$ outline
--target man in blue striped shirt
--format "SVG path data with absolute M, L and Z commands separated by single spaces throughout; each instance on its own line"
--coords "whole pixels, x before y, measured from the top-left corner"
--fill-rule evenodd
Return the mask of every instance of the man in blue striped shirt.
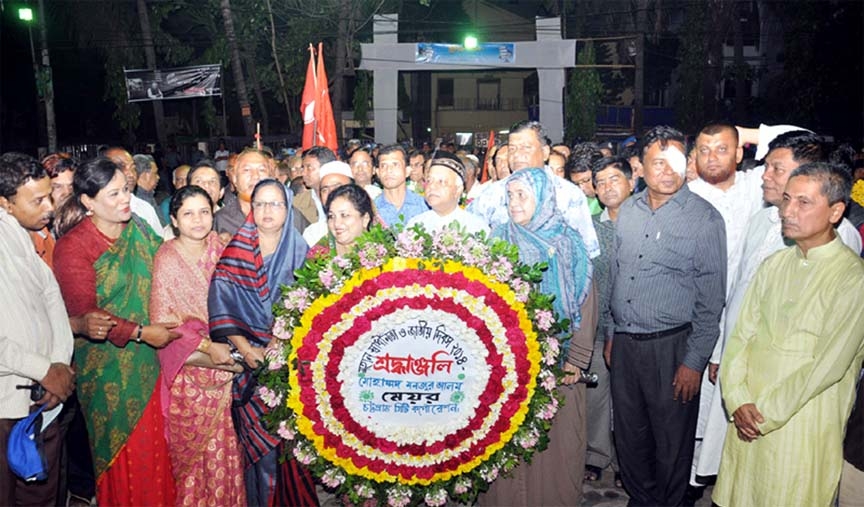
M 686 166 L 684 135 L 671 127 L 660 126 L 649 130 L 644 137 L 642 154 L 646 189 L 622 204 L 619 211 L 610 269 L 612 289 L 611 309 L 614 320 L 611 365 L 615 436 L 622 475 L 632 505 L 680 505 L 683 501 L 690 473 L 699 402 L 700 380 L 719 334 L 719 320 L 725 302 L 726 270 L 726 238 L 723 218 L 715 208 L 684 186 Z

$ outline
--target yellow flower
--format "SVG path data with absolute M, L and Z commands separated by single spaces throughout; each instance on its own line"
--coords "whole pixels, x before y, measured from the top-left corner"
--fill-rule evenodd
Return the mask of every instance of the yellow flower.
M 861 206 L 864 206 L 864 180 L 859 180 L 852 186 L 851 199 L 853 200 Z

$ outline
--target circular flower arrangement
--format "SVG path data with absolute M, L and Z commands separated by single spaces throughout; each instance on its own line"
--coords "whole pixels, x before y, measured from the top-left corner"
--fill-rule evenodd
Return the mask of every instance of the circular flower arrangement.
M 347 503 L 398 507 L 411 504 L 444 505 L 449 497 L 469 505 L 495 479 L 546 447 L 548 431 L 560 401 L 557 393 L 559 336 L 570 324 L 556 319 L 550 297 L 535 291 L 545 265 L 523 266 L 513 245 L 449 228 L 430 235 L 419 226 L 393 234 L 378 226 L 360 238 L 352 255 L 314 254 L 296 274 L 296 285 L 284 289 L 282 302 L 275 307 L 274 342 L 266 367 L 259 372 L 259 393 L 272 410 L 266 417 L 273 430 L 287 441 L 287 451 Z

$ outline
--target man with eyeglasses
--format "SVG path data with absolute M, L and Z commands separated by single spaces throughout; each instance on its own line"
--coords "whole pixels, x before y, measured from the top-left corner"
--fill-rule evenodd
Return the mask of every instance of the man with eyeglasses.
M 529 121 L 522 121 L 511 127 L 508 142 L 508 161 L 509 169 L 514 172 L 527 168 L 544 168 L 555 189 L 555 204 L 568 224 L 579 232 L 591 259 L 598 256 L 600 249 L 585 195 L 578 187 L 556 176 L 552 170 L 545 163 L 550 153 L 549 140 L 543 127 L 539 122 Z M 483 217 L 492 229 L 501 224 L 506 223 L 509 219 L 506 203 L 506 180 L 497 180 L 468 205 L 467 211 Z
M 268 156 L 263 152 L 248 148 L 237 156 L 232 175 L 232 182 L 237 192 L 237 199 L 228 203 L 214 215 L 214 228 L 223 239 L 232 237 L 242 225 L 251 209 L 251 194 L 256 184 L 263 179 L 274 177 L 273 167 Z

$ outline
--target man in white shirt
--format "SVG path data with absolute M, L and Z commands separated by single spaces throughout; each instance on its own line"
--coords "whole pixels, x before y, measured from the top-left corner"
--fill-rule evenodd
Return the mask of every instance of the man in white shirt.
M 743 147 L 739 142 L 738 131 L 734 125 L 723 123 L 712 123 L 703 127 L 696 139 L 693 158 L 698 178 L 688 183 L 690 190 L 706 200 L 719 211 L 724 220 L 726 232 L 726 253 L 727 263 L 726 294 L 731 293 L 731 274 L 736 272 L 741 258 L 741 247 L 744 234 L 751 217 L 763 207 L 761 187 L 761 178 L 765 168 L 760 166 L 749 171 L 737 171 L 737 167 L 743 158 Z M 701 388 L 699 418 L 697 425 L 695 448 L 690 481 L 692 486 L 702 486 L 696 478 L 696 470 L 702 448 L 702 442 L 715 389 L 717 364 L 709 363 L 707 375 L 703 375 Z M 723 326 L 721 318 L 721 336 Z
M 319 169 L 319 179 L 318 193 L 320 201 L 326 206 L 327 200 L 330 194 L 339 187 L 356 182 L 352 177 L 352 171 L 349 165 L 341 161 L 334 160 L 321 165 Z M 313 246 L 328 234 L 327 212 L 321 214 L 318 220 L 314 223 L 309 225 L 303 232 L 303 236 L 309 246 Z M 355 151 L 357 154 L 360 150 Z
M 594 259 L 601 253 L 585 194 L 576 186 L 569 182 L 557 177 L 545 164 L 550 152 L 546 131 L 540 123 L 532 121 L 522 121 L 512 126 L 508 139 L 508 167 L 513 172 L 527 168 L 544 168 L 555 188 L 555 202 L 566 223 L 580 233 L 589 256 Z M 493 229 L 498 225 L 508 222 L 510 218 L 506 206 L 506 181 L 498 172 L 498 181 L 490 185 L 468 205 L 467 210 L 484 218 Z
M 132 156 L 124 149 L 120 147 L 110 147 L 105 152 L 105 156 L 117 165 L 124 173 L 127 177 L 130 192 L 134 192 L 134 190 L 137 185 L 137 174 Z M 162 237 L 163 227 L 159 220 L 158 215 L 153 206 L 132 193 L 131 197 L 130 206 L 132 212 L 144 220 L 153 230 L 158 235 Z
M 448 152 L 439 151 L 430 162 L 430 166 L 425 177 L 426 185 L 425 200 L 431 209 L 412 218 L 407 225 L 408 229 L 416 224 L 421 224 L 427 232 L 434 232 L 449 226 L 455 222 L 468 233 L 474 233 L 482 231 L 489 233 L 489 227 L 483 219 L 462 209 L 457 205 L 464 191 L 464 180 L 465 168 L 460 158 Z
M 59 461 L 61 437 L 58 423 L 48 424 L 43 431 L 44 449 L 49 477 L 46 481 L 25 482 L 11 472 L 7 464 L 6 448 L 10 431 L 17 421 L 27 416 L 35 406 L 45 404 L 50 413 L 59 412 L 58 404 L 65 400 L 75 389 L 74 371 L 69 367 L 73 346 L 73 337 L 65 307 L 55 278 L 46 263 L 38 256 L 28 235 L 15 218 L 0 207 L 0 287 L 4 287 L 0 294 L 0 505 L 55 505 L 60 471 Z M 31 396 L 36 385 L 41 385 L 46 392 L 33 403 Z

